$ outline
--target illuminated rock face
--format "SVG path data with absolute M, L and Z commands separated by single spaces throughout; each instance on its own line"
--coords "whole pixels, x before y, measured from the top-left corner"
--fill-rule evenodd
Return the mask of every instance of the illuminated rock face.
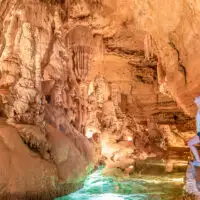
M 86 175 L 92 170 L 93 162 L 93 151 L 91 143 L 83 135 L 85 128 L 87 113 L 87 88 L 86 79 L 91 63 L 91 58 L 93 50 L 93 36 L 89 27 L 81 24 L 77 24 L 65 30 L 64 25 L 68 21 L 62 21 L 62 17 L 67 18 L 67 14 L 62 16 L 63 9 L 59 6 L 66 6 L 55 2 L 41 1 L 0 1 L 0 10 L 2 20 L 0 64 L 1 76 L 0 82 L 1 94 L 1 111 L 3 116 L 7 119 L 7 123 L 3 121 L 1 133 L 2 142 L 1 147 L 5 155 L 3 158 L 7 165 L 1 162 L 1 168 L 5 173 L 1 187 L 6 189 L 0 193 L 0 195 L 4 195 L 10 194 L 14 197 L 21 196 L 25 198 L 30 198 L 26 194 L 36 198 L 42 196 L 47 199 L 66 194 L 81 186 Z M 11 155 L 15 153 L 15 149 L 11 149 L 11 153 L 5 150 L 10 149 L 10 145 L 19 150 L 16 156 Z M 13 144 L 3 141 L 10 140 L 13 136 Z M 17 182 L 18 178 L 15 176 L 20 176 L 20 182 Z M 28 172 L 20 175 L 24 170 Z M 27 162 L 26 166 L 23 162 Z
M 162 5 L 157 1 L 151 1 L 141 2 L 136 0 L 134 1 L 135 9 L 134 15 L 140 27 L 151 35 L 155 44 L 155 49 L 159 61 L 160 81 L 165 84 L 166 88 L 181 107 L 189 114 L 194 115 L 196 110 L 195 106 L 193 102 L 194 98 L 200 94 L 199 87 L 199 83 L 197 80 L 199 76 L 199 72 L 198 68 L 199 62 L 199 56 L 197 50 L 199 47 L 199 29 L 193 27 L 198 27 L 199 21 L 199 2 L 191 0 L 193 1 L 182 0 L 177 2 L 171 1 L 162 1 Z
M 108 167 L 120 167 L 127 172 L 132 171 L 132 167 L 136 159 L 143 159 L 159 155 L 170 147 L 185 147 L 185 141 L 194 134 L 195 126 L 194 118 L 196 110 L 192 99 L 200 94 L 199 85 L 199 72 L 198 68 L 199 60 L 198 52 L 199 42 L 199 11 L 200 5 L 195 1 L 183 0 L 179 1 L 167 0 L 160 1 L 120 0 L 15 0 L 0 0 L 0 69 L 1 73 L 0 86 L 0 108 L 2 115 L 13 128 L 7 132 L 17 132 L 31 152 L 35 150 L 42 161 L 53 166 L 51 167 L 58 170 L 56 175 L 52 171 L 51 175 L 60 181 L 54 184 L 58 196 L 62 193 L 58 184 L 67 181 L 72 181 L 83 177 L 87 167 L 93 162 L 92 145 L 84 136 L 84 134 L 92 141 L 96 151 L 96 161 L 101 160 L 101 154 Z M 44 192 L 30 186 L 30 191 Z M 40 184 L 38 179 L 34 185 Z M 70 171 L 73 165 L 75 171 Z
M 0 194 L 2 199 L 8 199 L 8 197 L 12 199 L 52 199 L 57 196 L 61 196 L 74 191 L 82 186 L 85 177 L 90 170 L 88 163 L 91 161 L 91 153 L 92 149 L 88 146 L 90 145 L 81 135 L 77 135 L 75 139 L 72 135 L 65 136 L 62 132 L 60 132 L 50 125 L 46 126 L 46 135 L 44 135 L 38 127 L 30 125 L 18 124 L 14 127 L 9 126 L 7 123 L 1 120 L 0 125 L 0 136 L 1 162 L 0 166 L 1 172 L 1 179 L 0 184 L 3 189 Z
M 99 148 L 105 160 L 107 167 L 114 168 L 118 167 L 131 172 L 133 167 L 138 159 L 144 160 L 149 157 L 156 157 L 166 153 L 170 147 L 184 147 L 187 140 L 194 135 L 195 123 L 192 118 L 184 114 L 182 110 L 178 107 L 176 103 L 170 96 L 162 94 L 158 87 L 156 60 L 152 58 L 148 62 L 143 55 L 137 56 L 138 61 L 128 58 L 123 59 L 118 56 L 110 54 L 104 55 L 104 61 L 101 68 L 98 67 L 100 63 L 94 64 L 92 71 L 89 74 L 90 83 L 88 96 L 89 102 L 89 112 L 86 126 L 88 131 L 92 134 L 94 140 L 100 140 L 100 144 Z

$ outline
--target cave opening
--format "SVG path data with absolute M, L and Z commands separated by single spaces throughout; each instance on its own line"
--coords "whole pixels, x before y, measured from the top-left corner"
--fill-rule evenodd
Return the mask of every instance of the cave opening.
M 121 93 L 121 108 L 122 112 L 127 112 L 128 107 L 127 96 L 126 94 Z
M 51 102 L 51 95 L 45 95 L 45 99 L 49 105 Z

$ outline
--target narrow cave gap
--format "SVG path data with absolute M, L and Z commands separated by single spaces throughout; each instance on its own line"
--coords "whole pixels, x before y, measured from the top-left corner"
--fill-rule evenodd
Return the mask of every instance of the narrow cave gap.
M 3 119 L 1 118 L 6 119 L 7 118 L 6 114 L 1 110 L 0 111 L 0 119 Z
M 68 113 L 69 108 L 68 110 L 68 108 L 64 108 L 64 112 L 67 113 Z
M 49 105 L 51 102 L 51 95 L 45 95 L 45 99 Z
M 73 70 L 76 75 L 75 71 L 77 70 L 75 70 L 76 66 L 75 58 L 76 60 L 75 55 L 75 51 L 73 49 L 72 54 L 72 61 L 73 65 L 71 66 L 73 66 Z M 76 77 L 77 82 L 80 83 L 79 79 Z
M 25 145 L 26 146 L 33 152 L 41 156 L 40 152 L 39 147 L 38 147 L 35 145 L 30 143 L 30 141 L 26 141 L 23 137 L 20 136 L 20 137 L 22 141 Z
M 81 80 L 77 78 L 78 79 L 76 79 L 78 84 L 82 83 L 81 82 Z
M 59 129 L 61 132 L 65 132 L 65 130 L 62 124 L 59 124 Z
M 179 118 L 178 117 L 176 113 L 175 112 L 173 116 L 175 121 Z
M 53 21 L 51 25 L 52 34 L 54 34 L 55 30 L 55 22 Z
M 70 122 L 73 127 L 76 128 L 76 125 L 74 120 L 71 120 Z
M 28 146 L 30 150 L 38 154 L 40 154 L 39 148 L 35 145 L 34 145 L 29 142 L 25 144 Z
M 6 40 L 4 35 L 2 35 L 4 36 L 0 35 L 0 39 L 2 39 L 2 45 L 0 49 L 0 57 L 1 57 L 4 49 L 6 45 Z
M 65 0 L 57 0 L 57 3 L 60 4 L 64 4 L 65 2 Z
M 91 15 L 86 15 L 88 16 L 82 16 L 78 17 L 78 19 L 83 21 L 88 19 L 90 16 Z
M 14 116 L 17 116 L 17 114 L 15 110 L 13 112 Z
M 171 41 L 169 41 L 168 44 L 177 52 L 178 62 L 179 63 L 178 70 L 179 71 L 184 75 L 184 79 L 186 85 L 187 83 L 187 72 L 186 68 L 182 63 L 180 57 L 180 53 L 178 49 L 175 44 Z
M 84 136 L 84 134 L 86 130 L 85 126 L 83 125 L 81 125 L 80 131 Z

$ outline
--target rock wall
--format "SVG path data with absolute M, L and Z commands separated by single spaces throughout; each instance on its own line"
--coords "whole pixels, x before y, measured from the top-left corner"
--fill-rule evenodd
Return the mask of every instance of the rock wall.
M 14 127 L 10 126 L 1 118 L 0 127 L 0 142 L 1 156 L 0 173 L 1 179 L 0 183 L 1 191 L 0 195 L 1 199 L 54 199 L 55 197 L 64 195 L 80 188 L 82 185 L 86 175 L 92 170 L 91 159 L 91 152 L 90 143 L 80 136 L 75 138 L 71 135 L 66 136 L 61 132 L 55 129 L 53 126 L 49 125 L 46 128 L 46 137 L 41 133 L 40 128 L 32 125 L 18 124 Z
M 141 2 L 136 0 L 134 3 L 134 15 L 137 22 L 141 28 L 149 33 L 152 37 L 155 45 L 154 50 L 159 60 L 158 70 L 162 72 L 160 78 L 161 84 L 165 84 L 166 88 L 177 102 L 188 114 L 193 115 L 195 114 L 196 109 L 193 101 L 195 97 L 199 95 L 199 84 L 198 80 L 199 72 L 198 68 L 199 58 L 197 50 L 199 46 L 199 31 L 198 27 L 199 21 L 199 5 L 198 1 L 189 1 L 185 0 L 179 1 L 162 1 L 162 3 L 159 1 L 149 1 Z
M 96 152 L 100 151 L 107 166 L 113 168 L 120 167 L 126 172 L 131 171 L 133 167 L 138 160 L 144 160 L 153 157 L 165 157 L 170 148 L 181 148 L 186 146 L 186 141 L 193 136 L 195 128 L 195 123 L 194 119 L 184 114 L 183 111 L 171 97 L 168 93 L 163 94 L 160 90 L 158 80 L 157 65 L 157 61 L 154 57 L 150 60 L 145 60 L 145 54 L 124 56 L 122 57 L 110 51 L 104 54 L 104 58 L 101 64 L 97 62 L 93 65 L 88 78 L 90 81 L 88 96 L 89 96 L 89 112 L 86 127 L 86 134 L 95 143 L 101 142 L 96 147 Z
M 87 167 L 93 162 L 92 147 L 84 135 L 89 138 L 95 147 L 96 153 L 96 162 L 103 159 L 109 167 L 120 167 L 127 172 L 131 171 L 135 160 L 158 156 L 170 147 L 185 147 L 185 141 L 194 134 L 195 128 L 194 118 L 196 110 L 193 99 L 200 94 L 198 77 L 200 72 L 198 68 L 199 26 L 199 5 L 197 1 L 191 0 L 170 1 L 166 0 L 159 1 L 121 0 L 0 0 L 0 99 L 0 107 L 1 115 L 7 122 L 2 122 L 7 132 L 14 134 L 22 142 L 18 145 L 29 150 L 19 159 L 29 155 L 29 151 L 40 157 L 41 162 L 51 166 L 45 168 L 57 170 L 57 174 L 52 171 L 49 176 L 53 176 L 59 182 L 54 182 L 54 190 L 50 189 L 53 195 L 62 195 L 59 183 L 67 182 L 74 183 L 74 180 L 80 180 L 77 184 L 81 183 L 79 176 L 83 177 Z M 4 182 L 2 186 L 8 188 L 5 193 L 18 193 L 18 191 L 10 190 L 8 182 Z M 30 192 L 44 192 L 30 186 Z M 35 181 L 36 185 L 41 185 L 41 179 Z M 41 170 L 35 173 L 40 177 Z M 73 172 L 71 163 L 75 166 Z
M 87 88 L 86 79 L 91 63 L 91 59 L 94 47 L 93 40 L 93 35 L 89 26 L 81 24 L 68 24 L 70 11 L 78 4 L 74 2 L 68 3 L 56 1 L 22 1 L 18 0 L 8 1 L 0 1 L 1 25 L 1 38 L 0 65 L 1 77 L 0 81 L 1 111 L 2 117 L 7 118 L 6 122 L 2 120 L 3 125 L 1 132 L 1 137 L 7 141 L 11 140 L 11 143 L 2 141 L 1 147 L 4 152 L 11 148 L 10 145 L 16 147 L 7 154 L 5 153 L 4 160 L 7 164 L 1 161 L 2 175 L 1 191 L 0 195 L 4 196 L 9 195 L 14 199 L 19 198 L 26 199 L 31 198 L 40 199 L 48 199 L 66 194 L 80 187 L 87 174 L 92 170 L 93 162 L 93 153 L 92 144 L 84 137 L 85 125 L 87 113 Z M 15 157 L 15 149 L 19 150 Z M 7 176 L 11 171 L 13 175 Z

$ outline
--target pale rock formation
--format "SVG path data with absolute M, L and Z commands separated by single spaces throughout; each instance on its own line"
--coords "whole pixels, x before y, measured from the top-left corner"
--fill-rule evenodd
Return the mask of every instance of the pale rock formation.
M 47 139 L 42 133 L 39 128 L 39 127 L 27 125 L 16 125 L 16 128 L 10 126 L 1 120 L 0 127 L 0 141 L 1 157 L 0 172 L 1 178 L 0 185 L 2 189 L 0 194 L 2 199 L 51 199 L 59 195 L 63 195 L 81 187 L 82 182 L 87 174 L 91 169 L 88 168 L 88 161 L 91 160 L 92 152 L 89 143 L 79 136 L 77 138 L 67 137 L 61 132 L 57 130 L 50 125 L 47 126 Z
M 93 160 L 91 145 L 84 136 L 90 138 L 96 152 L 95 162 L 104 160 L 108 167 L 119 167 L 127 173 L 131 173 L 134 169 L 133 165 L 137 159 L 143 160 L 149 157 L 155 157 L 165 152 L 171 147 L 185 147 L 185 143 L 195 132 L 195 123 L 194 119 L 196 108 L 193 102 L 194 97 L 200 95 L 199 68 L 199 20 L 200 4 L 194 0 L 182 0 L 178 1 L 168 0 L 114 0 L 0 0 L 0 109 L 2 117 L 6 118 L 9 125 L 3 122 L 3 128 L 19 140 L 15 145 L 28 150 L 20 153 L 16 160 L 22 160 L 34 152 L 39 158 L 30 158 L 27 168 L 38 159 L 43 167 L 27 172 L 22 182 L 26 183 L 30 174 L 34 173 L 37 178 L 27 185 L 27 190 L 41 193 L 40 174 L 48 168 L 47 173 L 59 179 L 53 186 L 48 182 L 44 191 L 52 191 L 53 197 L 63 194 L 59 188 L 59 181 L 63 182 L 67 181 L 80 183 L 79 179 Z M 2 173 L 3 187 L 8 184 L 8 176 Z M 11 188 L 7 187 L 6 193 L 14 194 L 15 181 Z M 9 144 L 1 144 L 2 151 L 11 154 L 6 149 Z M 5 163 L 9 163 L 10 157 L 6 154 L 3 158 Z M 19 188 L 21 193 L 25 192 L 23 188 Z M 19 164 L 20 169 L 24 168 Z
M 93 156 L 92 144 L 81 134 L 85 132 L 85 127 L 87 112 L 87 90 L 86 77 L 90 68 L 93 45 L 93 35 L 89 27 L 81 25 L 69 26 L 67 31 L 65 27 L 68 17 L 66 12 L 64 15 L 64 8 L 69 9 L 68 15 L 71 9 L 78 11 L 75 4 L 67 5 L 54 1 L 0 1 L 0 11 L 2 20 L 0 65 L 1 77 L 0 82 L 1 94 L 1 111 L 3 116 L 7 118 L 7 122 L 14 127 L 12 129 L 5 121 L 2 126 L 9 135 L 13 135 L 18 141 L 15 148 L 20 149 L 19 156 L 14 159 L 20 164 L 4 167 L 10 167 L 13 174 L 9 181 L 5 179 L 2 187 L 5 188 L 5 195 L 9 195 L 13 198 L 18 198 L 26 199 L 31 198 L 31 194 L 34 193 L 33 198 L 42 198 L 47 199 L 63 195 L 73 190 L 81 185 L 88 172 L 92 170 Z M 22 171 L 28 171 L 24 174 L 17 174 L 18 168 Z M 17 181 L 20 177 L 22 182 L 18 183 L 23 187 L 17 187 Z M 6 150 L 7 146 L 3 145 L 2 152 Z M 13 150 L 7 158 L 9 162 Z M 43 183 L 44 178 L 48 179 L 47 182 Z M 36 169 L 37 162 L 41 163 Z M 26 167 L 23 162 L 28 162 Z M 6 133 L 4 138 L 8 140 Z M 4 195 L 3 189 L 0 195 Z
M 152 57 L 149 61 L 143 56 L 139 56 L 136 63 L 130 58 L 123 59 L 118 56 L 109 54 L 104 55 L 104 61 L 100 70 L 99 63 L 94 63 L 93 67 L 89 75 L 89 79 L 93 80 L 90 84 L 88 95 L 89 95 L 89 116 L 86 127 L 91 131 L 91 136 L 100 137 L 101 153 L 105 158 L 106 166 L 114 168 L 119 167 L 127 171 L 139 159 L 143 160 L 149 157 L 156 157 L 167 151 L 172 147 L 185 147 L 188 139 L 194 135 L 195 125 L 195 121 L 188 116 L 187 117 L 168 94 L 164 95 L 159 91 L 158 84 L 156 62 Z

